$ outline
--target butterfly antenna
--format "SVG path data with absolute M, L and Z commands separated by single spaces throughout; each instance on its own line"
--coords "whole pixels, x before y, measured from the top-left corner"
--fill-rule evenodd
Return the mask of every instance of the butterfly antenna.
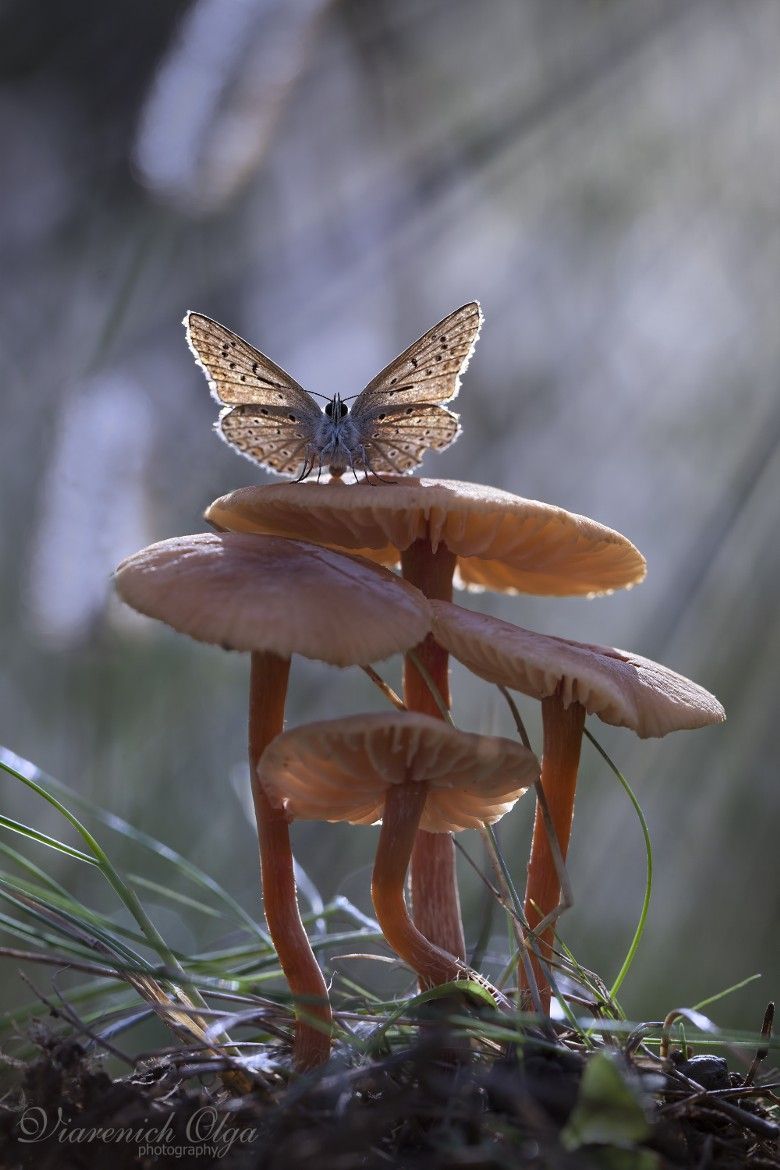
M 312 391 L 308 391 L 309 394 L 314 397 L 319 397 L 324 399 L 329 402 L 333 400 L 334 395 L 327 395 Z M 351 401 L 358 397 L 359 397 L 359 392 L 350 396 L 346 397 L 339 395 L 340 402 L 346 402 Z

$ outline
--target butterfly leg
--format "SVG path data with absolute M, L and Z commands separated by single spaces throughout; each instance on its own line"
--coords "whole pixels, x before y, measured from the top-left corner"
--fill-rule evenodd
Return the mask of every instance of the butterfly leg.
M 358 484 L 359 480 L 356 469 L 354 463 L 354 461 L 351 450 L 348 455 L 349 459 L 349 465 L 353 475 L 356 484 Z
M 373 469 L 369 469 L 366 475 L 366 480 L 371 486 L 382 485 L 396 485 L 399 481 L 395 479 L 386 478 L 373 471 Z M 370 475 L 374 478 L 369 480 L 368 475 Z
M 371 485 L 390 484 L 396 484 L 398 481 L 394 479 L 387 479 L 382 477 L 375 472 L 363 448 L 361 446 L 361 459 L 365 476 L 364 482 Z M 369 479 L 370 475 L 374 479 Z
M 364 473 L 364 484 L 370 482 L 369 478 L 369 474 L 374 474 L 371 468 L 363 445 L 358 446 L 358 452 L 359 462 Z M 357 476 L 351 459 L 350 463 L 357 482 Z
M 304 457 L 303 467 L 300 474 L 294 482 L 303 482 L 313 470 L 314 466 L 314 459 L 311 450 L 311 448 L 307 447 Z
M 303 465 L 300 473 L 293 482 L 298 483 L 302 482 L 307 476 L 309 471 L 308 462 L 308 455 L 305 455 Z

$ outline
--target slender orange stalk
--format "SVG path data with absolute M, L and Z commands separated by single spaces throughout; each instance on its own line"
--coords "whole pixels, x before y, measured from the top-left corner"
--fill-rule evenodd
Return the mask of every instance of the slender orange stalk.
M 422 987 L 427 988 L 464 976 L 464 968 L 458 959 L 430 942 L 417 928 L 409 917 L 404 898 L 404 884 L 417 828 L 427 797 L 427 785 L 413 782 L 390 787 L 387 794 L 372 880 L 372 897 L 378 920 L 387 941 L 396 952 L 418 975 Z
M 269 652 L 253 652 L 251 658 L 249 721 L 249 753 L 252 793 L 259 843 L 264 909 L 269 931 L 290 989 L 301 1001 L 296 1007 L 296 1021 L 293 1057 L 296 1067 L 302 1071 L 324 1063 L 329 1058 L 332 1017 L 326 985 L 299 914 L 288 824 L 282 810 L 272 807 L 258 779 L 256 766 L 266 746 L 282 731 L 290 660 Z M 305 1022 L 307 1016 L 321 1020 L 327 1030 L 322 1031 Z
M 412 910 L 416 926 L 435 945 L 463 960 L 466 953 L 456 873 L 454 844 L 451 834 L 430 833 L 419 829 L 412 854 L 411 865 Z M 452 582 L 457 558 L 446 546 L 440 545 L 434 553 L 429 538 L 416 541 L 402 553 L 402 570 L 404 578 L 421 590 L 428 598 L 452 601 Z M 450 703 L 448 653 L 429 636 L 414 649 L 449 709 Z M 408 709 L 441 718 L 441 712 L 426 682 L 407 655 L 404 668 L 404 700 Z
M 558 692 L 542 700 L 543 732 L 543 752 L 541 772 L 541 783 L 547 802 L 562 858 L 566 858 L 573 820 L 576 784 L 585 715 L 585 708 L 575 701 L 565 709 Z M 534 823 L 525 900 L 525 913 L 532 930 L 559 904 L 561 886 L 540 809 L 537 805 Z M 549 1011 L 551 989 L 538 959 L 532 954 L 532 963 L 544 1010 Z M 546 960 L 551 958 L 555 935 L 555 925 L 550 925 L 536 941 L 542 956 Z M 521 988 L 525 985 L 521 967 Z
M 498 1008 L 511 1011 L 512 1006 L 505 996 L 482 975 L 470 969 L 464 961 L 430 942 L 416 927 L 409 916 L 404 897 L 404 885 L 419 821 L 423 811 L 427 795 L 427 786 L 417 781 L 390 786 L 386 794 L 379 840 L 372 879 L 372 898 L 378 920 L 387 941 L 396 952 L 416 973 L 423 990 L 456 980 L 468 980 L 479 984 L 491 997 Z

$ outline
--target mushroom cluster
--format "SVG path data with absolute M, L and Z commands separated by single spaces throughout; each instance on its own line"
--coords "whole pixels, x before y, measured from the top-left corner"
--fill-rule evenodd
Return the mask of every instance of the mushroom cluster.
M 560 859 L 567 856 L 581 741 L 586 713 L 649 737 L 720 721 L 725 714 L 711 694 L 666 668 L 631 653 L 544 636 L 452 604 L 453 585 L 511 593 L 593 596 L 632 586 L 644 578 L 645 559 L 624 536 L 588 518 L 486 486 L 408 476 L 381 479 L 374 474 L 371 481 L 291 482 L 241 488 L 217 499 L 204 514 L 215 532 L 164 540 L 126 559 L 116 571 L 117 592 L 131 606 L 199 640 L 249 654 L 249 757 L 266 921 L 297 1008 L 292 1060 L 299 1070 L 320 1065 L 330 1053 L 332 1017 L 327 988 L 298 912 L 289 829 L 292 818 L 382 825 L 370 893 L 388 946 L 415 972 L 423 989 L 459 979 L 477 979 L 502 1008 L 510 1005 L 500 991 L 467 967 L 452 833 L 498 820 L 527 789 L 540 783 L 551 816 L 535 818 L 525 898 L 529 955 L 520 988 L 547 1011 L 550 1001 L 550 965 L 554 960 L 554 913 L 561 897 Z M 369 666 L 397 652 L 405 655 L 402 710 L 382 715 L 350 714 L 284 731 L 284 715 L 291 656 L 298 654 L 338 666 Z M 459 731 L 448 722 L 450 654 L 482 678 L 540 700 L 544 737 L 541 767 L 531 751 L 516 741 Z M 411 916 L 404 890 L 410 872 Z

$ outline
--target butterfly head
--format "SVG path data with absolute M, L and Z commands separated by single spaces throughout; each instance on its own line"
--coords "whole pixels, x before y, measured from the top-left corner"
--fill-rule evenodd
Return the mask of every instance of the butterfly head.
M 349 414 L 349 407 L 341 400 L 340 395 L 336 394 L 325 406 L 325 413 L 328 418 L 335 423 L 342 421 Z

